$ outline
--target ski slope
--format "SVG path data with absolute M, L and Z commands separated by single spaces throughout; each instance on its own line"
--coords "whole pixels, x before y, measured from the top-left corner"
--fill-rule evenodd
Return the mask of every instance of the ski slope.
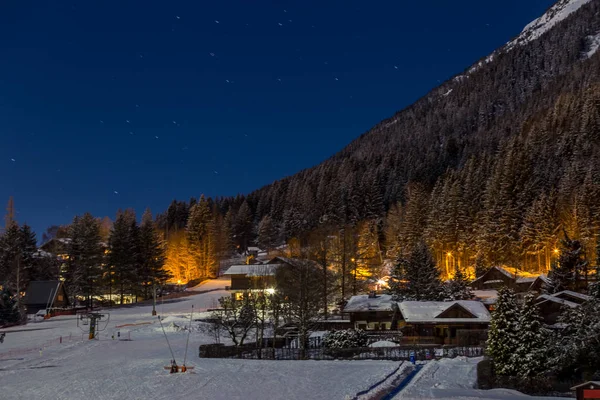
M 86 334 L 79 329 L 75 316 L 64 316 L 7 330 L 5 342 L 0 345 L 0 384 L 2 400 L 25 399 L 80 400 L 85 398 L 102 399 L 291 399 L 344 399 L 348 396 L 352 397 L 380 381 L 398 367 L 398 362 L 356 361 L 272 361 L 221 359 L 199 359 L 198 346 L 205 343 L 212 343 L 212 339 L 196 329 L 192 330 L 186 365 L 196 367 L 190 374 L 169 374 L 164 368 L 172 357 L 157 319 L 151 316 L 152 306 L 144 306 L 109 310 L 110 321 L 98 340 L 86 340 Z M 164 317 L 163 323 L 178 363 L 183 363 L 187 332 L 180 327 L 187 326 L 192 305 L 197 313 L 216 306 L 218 297 L 229 295 L 223 288 L 230 283 L 228 279 L 216 279 L 192 289 L 203 293 L 157 304 L 157 312 Z M 125 340 L 112 339 L 119 332 Z

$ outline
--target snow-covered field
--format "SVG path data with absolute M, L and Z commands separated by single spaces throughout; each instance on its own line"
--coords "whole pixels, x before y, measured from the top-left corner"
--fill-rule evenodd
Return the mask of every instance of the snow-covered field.
M 0 386 L 3 400 L 72 399 L 265 399 L 343 399 L 350 397 L 380 381 L 397 368 L 399 362 L 355 361 L 272 361 L 217 359 L 199 359 L 198 345 L 211 342 L 211 338 L 196 330 L 191 333 L 186 365 L 196 367 L 190 374 L 169 374 L 164 368 L 171 358 L 164 335 L 156 318 L 151 316 L 151 305 L 111 310 L 108 326 L 100 335 L 100 340 L 86 341 L 86 334 L 78 327 L 75 316 L 64 316 L 7 330 L 5 342 L 0 345 Z M 196 313 L 215 307 L 218 298 L 228 294 L 223 288 L 229 284 L 227 279 L 216 279 L 191 289 L 197 291 L 216 290 L 157 304 L 157 312 L 164 317 L 163 323 L 178 363 L 183 363 L 187 335 L 187 331 L 177 327 L 187 326 L 192 303 Z M 120 338 L 132 340 L 118 340 L 117 335 L 120 331 Z
M 398 395 L 394 397 L 395 400 L 406 399 L 456 399 L 467 400 L 471 399 L 486 400 L 508 400 L 512 399 L 533 400 L 551 399 L 558 400 L 560 398 L 538 397 L 533 397 L 525 395 L 519 392 L 507 389 L 480 390 L 474 389 L 477 378 L 476 365 L 482 358 L 471 358 L 459 357 L 454 359 L 445 359 L 426 363 L 419 372 Z

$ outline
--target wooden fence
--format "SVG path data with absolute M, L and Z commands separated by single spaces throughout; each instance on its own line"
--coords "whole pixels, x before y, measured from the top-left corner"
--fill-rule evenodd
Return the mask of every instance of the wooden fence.
M 249 344 L 241 347 L 218 345 L 201 345 L 199 354 L 200 358 L 230 358 L 253 359 L 286 360 L 299 360 L 303 359 L 320 360 L 390 360 L 394 361 L 409 360 L 412 352 L 417 360 L 424 360 L 438 358 L 453 358 L 457 356 L 475 357 L 483 355 L 483 348 L 478 346 L 470 347 L 443 347 L 438 348 L 432 347 L 391 347 L 338 349 L 316 348 L 299 349 L 286 347 L 282 348 L 264 348 L 258 349 Z

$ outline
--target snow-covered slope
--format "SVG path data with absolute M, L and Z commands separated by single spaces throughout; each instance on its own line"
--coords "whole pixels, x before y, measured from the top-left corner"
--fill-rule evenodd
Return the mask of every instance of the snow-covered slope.
M 507 52 L 518 46 L 522 46 L 537 39 L 584 5 L 593 0 L 560 0 L 540 17 L 529 23 L 517 37 L 482 60 L 473 65 L 468 71 L 467 76 L 476 71 L 483 66 L 493 61 L 498 53 Z M 591 52 L 587 56 L 589 57 L 597 50 L 599 38 L 594 36 L 587 38 L 592 41 L 590 46 Z M 466 75 L 460 75 L 454 80 L 461 79 Z
M 507 44 L 507 48 L 510 49 L 518 45 L 523 45 L 535 40 L 558 24 L 591 0 L 559 0 L 556 4 L 549 9 L 544 15 L 528 24 L 523 30 L 519 36 Z

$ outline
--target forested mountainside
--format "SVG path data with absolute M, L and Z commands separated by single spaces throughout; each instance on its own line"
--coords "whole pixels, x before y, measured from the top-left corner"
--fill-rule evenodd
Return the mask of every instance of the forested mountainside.
M 478 260 L 490 264 L 507 264 L 535 270 L 547 269 L 557 242 L 564 232 L 581 240 L 591 253 L 600 225 L 600 55 L 597 51 L 600 35 L 600 0 L 561 0 L 513 41 L 434 90 L 411 106 L 381 122 L 323 163 L 237 198 L 221 198 L 208 202 L 230 231 L 232 240 L 242 248 L 257 240 L 265 245 L 282 242 L 294 238 L 305 239 L 319 231 L 338 232 L 352 231 L 355 237 L 371 236 L 381 260 L 381 253 L 394 257 L 422 237 L 434 250 L 439 263 L 452 254 L 452 263 L 467 266 Z M 158 217 L 159 226 L 173 231 L 185 227 L 190 203 L 174 202 L 166 213 Z

